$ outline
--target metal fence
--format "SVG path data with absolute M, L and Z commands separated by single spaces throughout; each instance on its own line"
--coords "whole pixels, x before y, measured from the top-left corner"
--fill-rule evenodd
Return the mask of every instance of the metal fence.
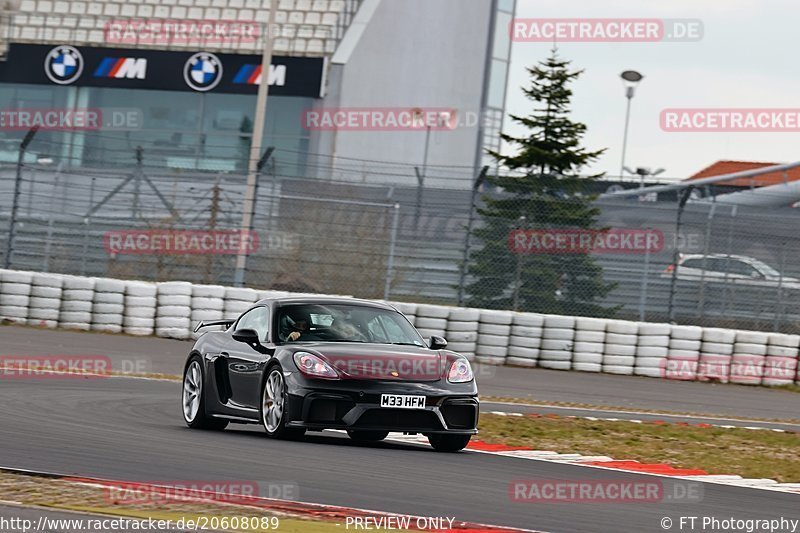
M 798 330 L 800 280 L 800 213 L 791 208 L 735 207 L 711 202 L 687 204 L 678 233 L 675 195 L 649 202 L 638 198 L 597 200 L 597 226 L 612 231 L 659 234 L 659 247 L 621 251 L 515 253 L 513 233 L 561 230 L 534 212 L 523 221 L 513 220 L 491 240 L 484 238 L 491 222 L 481 214 L 486 197 L 502 197 L 504 192 L 482 188 L 475 201 L 474 234 L 466 240 L 473 196 L 468 185 L 474 178 L 470 168 L 430 168 L 437 187 L 419 186 L 414 166 L 369 162 L 337 162 L 320 156 L 302 172 L 283 172 L 297 155 L 276 150 L 259 179 L 252 232 L 258 237 L 258 247 L 248 255 L 245 284 L 254 287 L 453 304 L 482 304 L 478 281 L 485 277 L 492 306 L 578 315 L 603 314 L 649 321 L 668 321 L 671 307 L 675 321 L 789 331 Z M 240 229 L 246 176 L 237 173 L 171 169 L 148 163 L 148 153 L 131 154 L 129 165 L 93 169 L 24 159 L 19 171 L 13 163 L 0 168 L 0 263 L 21 269 L 153 280 L 184 279 L 196 282 L 232 284 L 236 256 L 230 253 L 147 253 L 141 250 L 115 251 L 108 236 L 126 232 L 220 232 Z M 680 253 L 696 255 L 704 263 L 699 276 L 690 276 L 687 268 L 670 269 L 676 247 Z M 753 258 L 773 268 L 778 276 L 744 276 L 736 269 Z M 588 305 L 580 292 L 599 279 L 608 289 Z M 483 255 L 496 274 L 474 268 Z M 579 281 L 569 286 L 568 276 Z

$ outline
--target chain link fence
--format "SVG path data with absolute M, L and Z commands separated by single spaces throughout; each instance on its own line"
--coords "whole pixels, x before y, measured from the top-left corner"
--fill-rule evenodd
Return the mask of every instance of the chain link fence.
M 800 277 L 800 213 L 789 207 L 743 207 L 705 201 L 690 202 L 683 211 L 679 230 L 676 194 L 656 198 L 598 199 L 590 205 L 597 210 L 595 229 L 585 231 L 558 220 L 559 212 L 524 211 L 525 216 L 492 221 L 486 214 L 486 198 L 503 198 L 506 193 L 483 186 L 474 197 L 469 185 L 476 179 L 470 168 L 430 168 L 420 187 L 414 166 L 313 157 L 299 170 L 296 154 L 277 149 L 259 176 L 252 233 L 255 241 L 247 256 L 245 284 L 251 287 L 433 303 L 473 305 L 576 315 L 602 315 L 641 320 L 687 322 L 734 327 L 798 332 Z M 0 165 L 0 262 L 12 268 L 73 274 L 156 280 L 184 279 L 195 282 L 233 284 L 236 254 L 230 240 L 239 232 L 247 177 L 240 172 L 165 168 L 161 163 L 148 163 L 148 153 L 130 153 L 130 164 L 78 168 L 23 156 L 21 165 Z M 178 234 L 190 240 L 212 235 L 216 243 L 210 248 L 154 249 L 154 236 L 174 245 Z M 568 202 L 555 205 L 569 213 Z M 473 232 L 467 239 L 471 212 Z

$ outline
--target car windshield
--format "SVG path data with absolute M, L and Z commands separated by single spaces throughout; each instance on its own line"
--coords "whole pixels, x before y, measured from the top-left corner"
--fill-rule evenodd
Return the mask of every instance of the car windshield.
M 306 342 L 350 342 L 411 345 L 424 347 L 425 343 L 419 334 L 403 315 L 393 310 L 370 306 L 354 304 L 329 304 L 293 304 L 283 305 L 278 308 L 275 319 L 278 342 L 283 343 Z

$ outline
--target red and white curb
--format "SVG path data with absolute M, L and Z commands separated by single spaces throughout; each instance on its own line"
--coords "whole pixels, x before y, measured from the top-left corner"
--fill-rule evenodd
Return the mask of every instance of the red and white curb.
M 620 471 L 704 482 L 800 494 L 800 483 L 780 483 L 775 480 L 744 478 L 738 475 L 713 475 L 701 469 L 677 468 L 664 463 L 644 463 L 634 460 L 619 460 L 606 456 L 587 456 L 576 453 L 561 453 L 554 451 L 537 450 L 526 447 L 487 443 L 473 439 L 466 450 L 482 453 L 522 459 L 560 463 L 587 467 L 608 469 Z M 427 438 L 420 435 L 407 435 L 391 433 L 386 440 L 397 442 L 419 444 L 428 444 Z

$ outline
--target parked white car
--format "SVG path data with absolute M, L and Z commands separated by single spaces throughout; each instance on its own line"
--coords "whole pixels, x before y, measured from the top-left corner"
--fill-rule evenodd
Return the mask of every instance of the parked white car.
M 783 275 L 772 267 L 757 259 L 750 257 L 738 255 L 714 254 L 705 255 L 695 254 L 680 254 L 677 272 L 677 279 L 682 281 L 730 283 L 755 287 L 764 287 L 775 288 L 779 286 L 789 289 L 800 289 L 800 279 Z M 661 275 L 665 278 L 671 278 L 675 268 L 674 264 L 669 266 Z

